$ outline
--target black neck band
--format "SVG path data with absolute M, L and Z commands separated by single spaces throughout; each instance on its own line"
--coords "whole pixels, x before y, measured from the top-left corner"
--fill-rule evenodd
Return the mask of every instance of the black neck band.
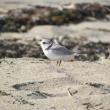
M 46 49 L 45 47 L 45 50 L 49 50 L 53 45 L 53 41 Z

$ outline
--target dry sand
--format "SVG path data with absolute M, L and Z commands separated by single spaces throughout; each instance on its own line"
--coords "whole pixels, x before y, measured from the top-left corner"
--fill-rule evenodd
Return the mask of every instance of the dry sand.
M 0 10 L 4 9 L 4 12 L 10 9 L 14 9 L 19 8 L 28 7 L 26 6 L 30 7 L 34 5 L 44 5 L 58 7 L 64 5 L 62 4 L 74 3 L 72 4 L 77 3 L 94 3 L 94 2 L 107 5 L 110 4 L 110 0 L 53 0 L 55 1 L 49 0 L 0 0 Z
M 44 37 L 49 38 L 54 38 L 64 36 L 68 36 L 72 38 L 78 38 L 78 39 L 82 37 L 83 37 L 90 41 L 96 42 L 100 41 L 105 42 L 110 42 L 110 22 L 106 21 L 97 21 L 97 20 L 93 22 L 86 22 L 86 21 L 82 23 L 78 24 L 74 24 L 59 26 L 48 25 L 40 26 L 36 26 L 34 27 L 26 33 L 10 33 L 12 32 L 5 33 L 1 33 L 0 36 L 0 40 L 5 39 L 19 39 L 23 41 L 33 40 L 35 37 L 35 39 L 46 38 Z
M 0 81 L 1 79 L 0 88 L 0 109 L 3 110 L 110 110 L 110 61 L 108 60 L 101 61 L 95 62 L 82 62 L 78 61 L 70 62 L 63 62 L 61 66 L 56 66 L 56 62 L 47 60 L 27 58 L 23 58 L 19 59 L 1 59 L 0 68 Z

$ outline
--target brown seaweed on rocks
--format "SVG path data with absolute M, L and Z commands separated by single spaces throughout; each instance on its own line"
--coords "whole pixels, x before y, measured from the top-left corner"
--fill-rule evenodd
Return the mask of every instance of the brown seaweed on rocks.
M 110 6 L 106 5 L 101 5 L 97 3 L 89 4 L 91 3 L 83 3 L 81 4 L 75 4 L 75 8 L 62 8 L 62 10 L 58 8 L 53 7 L 41 6 L 34 6 L 29 8 L 25 8 L 9 10 L 4 16 L 0 17 L 0 32 L 25 32 L 32 28 L 33 26 L 38 25 L 43 25 L 47 24 L 52 25 L 61 25 L 71 23 L 79 23 L 85 20 L 92 20 L 88 18 L 103 19 L 110 20 L 105 16 L 110 14 Z
M 14 40 L 15 41 L 11 40 L 12 41 L 8 40 L 0 40 L 0 58 L 6 58 L 4 57 L 14 58 L 29 57 L 40 58 L 44 58 L 42 59 L 46 58 L 42 51 L 42 50 L 38 44 L 36 42 L 38 41 L 34 40 L 26 44 L 21 42 L 21 43 Z M 83 43 L 81 44 L 77 42 L 73 41 L 71 43 L 71 47 L 69 44 L 69 46 L 65 45 L 60 42 L 60 44 L 64 45 L 65 46 L 69 49 L 73 50 L 73 53 L 76 48 L 77 48 L 76 52 L 78 52 L 78 55 L 76 56 L 75 57 L 76 60 L 85 61 L 94 61 L 99 60 L 101 56 L 105 56 L 103 57 L 108 58 L 110 55 L 110 50 L 109 52 L 110 47 L 110 43 L 96 42 L 91 42 Z
M 42 57 L 41 53 L 42 54 L 40 47 L 36 43 L 35 41 L 31 42 L 31 44 L 27 43 L 28 44 L 21 43 L 16 41 L 16 42 L 12 40 L 11 41 L 9 40 L 1 40 L 0 43 L 0 58 L 6 58 L 4 57 L 14 58 L 29 57 L 33 57 L 37 58 L 38 57 Z

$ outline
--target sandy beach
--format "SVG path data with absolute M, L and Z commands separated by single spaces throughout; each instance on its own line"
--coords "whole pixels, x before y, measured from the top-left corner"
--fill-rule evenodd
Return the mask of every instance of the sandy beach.
M 56 66 L 56 62 L 51 62 L 47 60 L 38 59 L 30 58 L 21 58 L 19 59 L 9 59 L 1 60 L 0 69 L 0 77 L 1 81 L 0 86 L 1 87 L 0 92 L 0 108 L 3 110 L 9 110 L 9 108 L 12 110 L 34 110 L 32 109 L 39 110 L 89 110 L 87 109 L 94 110 L 96 109 L 101 110 L 109 110 L 110 106 L 110 79 L 110 73 L 109 75 L 110 67 L 110 61 L 106 60 L 102 62 L 91 62 L 93 63 L 76 61 L 74 62 L 63 62 L 61 66 L 60 67 Z M 69 67 L 67 66 L 70 65 Z
M 50 24 L 42 25 L 36 25 L 32 27 L 26 32 L 14 32 L 8 31 L 4 32 L 0 32 L 0 81 L 0 110 L 110 110 L 110 14 L 108 14 L 106 19 L 98 19 L 94 17 L 89 17 L 85 20 L 78 23 L 74 23 L 59 25 L 48 25 Z M 81 50 L 81 41 L 88 43 L 88 45 L 84 44 L 81 52 L 89 53 L 87 58 L 83 58 L 72 62 L 62 62 L 61 66 L 56 65 L 56 61 L 51 61 L 48 59 L 44 58 L 44 54 L 43 54 L 41 49 L 37 43 L 37 40 L 44 37 L 49 38 L 56 38 L 60 41 L 62 41 L 62 37 L 68 36 L 72 42 L 76 47 L 79 46 Z M 0 21 L 2 18 L 11 8 L 13 10 L 19 8 L 27 8 L 32 7 L 38 5 L 43 6 L 60 7 L 65 4 L 72 3 L 74 4 L 79 3 L 98 3 L 102 5 L 106 5 L 110 6 L 110 0 L 70 0 L 66 1 L 58 0 L 53 1 L 51 0 L 32 0 L 30 1 L 26 0 L 20 1 L 22 0 L 0 0 Z M 109 57 L 105 58 L 106 51 L 103 50 L 107 50 L 109 53 Z M 64 45 L 67 44 L 63 41 Z M 95 47 L 93 49 L 91 45 Z M 89 56 L 89 54 L 94 56 Z M 92 52 L 90 53 L 90 49 Z

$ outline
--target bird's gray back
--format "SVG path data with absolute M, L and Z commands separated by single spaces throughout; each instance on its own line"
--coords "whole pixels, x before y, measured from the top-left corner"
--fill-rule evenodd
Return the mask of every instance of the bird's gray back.
M 63 46 L 57 45 L 53 47 L 52 46 L 51 50 L 53 54 L 62 55 L 72 55 L 73 53 L 73 52 L 69 50 L 65 47 Z

